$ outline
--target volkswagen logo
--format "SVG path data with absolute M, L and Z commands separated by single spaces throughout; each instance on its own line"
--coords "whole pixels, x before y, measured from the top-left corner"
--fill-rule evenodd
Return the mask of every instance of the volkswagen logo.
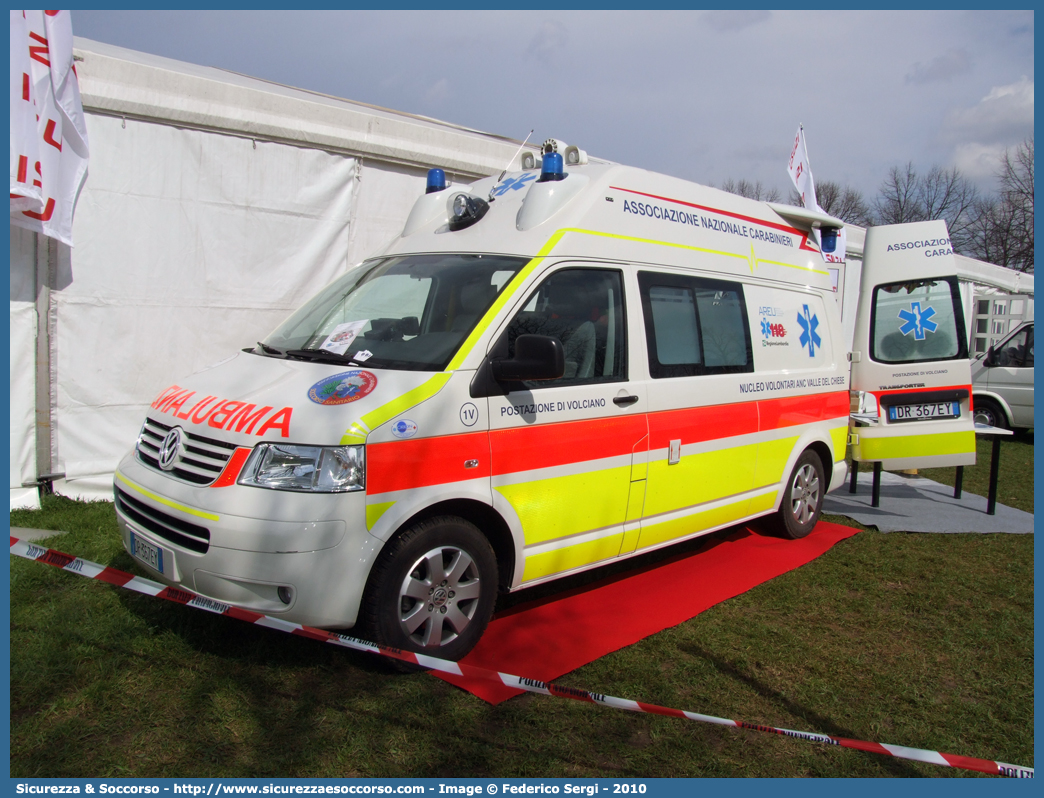
M 173 427 L 164 438 L 159 448 L 158 461 L 161 469 L 167 471 L 172 470 L 176 462 L 182 441 L 182 429 L 179 427 Z

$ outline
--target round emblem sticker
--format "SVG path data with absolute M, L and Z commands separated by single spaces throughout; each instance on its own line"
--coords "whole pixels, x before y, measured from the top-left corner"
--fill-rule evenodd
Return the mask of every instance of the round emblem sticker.
M 340 405 L 354 402 L 370 394 L 377 385 L 377 378 L 372 373 L 360 370 L 355 370 L 330 376 L 314 384 L 308 391 L 308 396 L 311 401 L 323 405 Z
M 474 425 L 478 419 L 478 409 L 474 404 L 469 402 L 461 406 L 459 413 L 460 420 L 464 425 L 469 427 Z
M 406 439 L 411 437 L 416 434 L 418 427 L 416 423 L 408 419 L 401 419 L 393 424 L 391 430 L 393 436 L 402 439 Z

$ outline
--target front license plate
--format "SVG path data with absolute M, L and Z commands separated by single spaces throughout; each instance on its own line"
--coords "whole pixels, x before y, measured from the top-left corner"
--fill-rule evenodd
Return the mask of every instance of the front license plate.
M 915 421 L 956 418 L 960 416 L 960 407 L 958 402 L 932 403 L 892 406 L 888 407 L 888 417 L 890 422 L 896 422 Z
M 163 573 L 163 550 L 138 537 L 135 533 L 130 532 L 131 551 L 132 555 L 140 561 L 158 572 Z

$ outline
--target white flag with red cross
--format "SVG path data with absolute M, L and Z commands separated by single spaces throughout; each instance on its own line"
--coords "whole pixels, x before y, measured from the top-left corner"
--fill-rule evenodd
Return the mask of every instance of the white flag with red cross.
M 88 139 L 72 52 L 72 31 L 70 11 L 11 11 L 11 135 L 10 139 L 11 223 L 47 235 L 71 246 L 73 216 L 75 205 L 87 173 Z

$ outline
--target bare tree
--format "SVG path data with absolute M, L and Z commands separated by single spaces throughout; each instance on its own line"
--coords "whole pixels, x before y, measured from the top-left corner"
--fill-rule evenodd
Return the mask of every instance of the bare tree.
M 1032 136 L 1017 147 L 1013 156 L 1006 150 L 1000 179 L 1002 202 L 1008 206 L 1012 221 L 1013 234 L 1016 239 L 1012 247 L 1014 255 L 1010 264 L 1005 264 L 1022 271 L 1033 272 L 1034 256 L 1034 140 Z
M 1016 148 L 1014 154 L 1006 150 L 997 176 L 1000 190 L 999 197 L 984 199 L 978 203 L 973 227 L 972 254 L 986 261 L 1021 271 L 1033 272 L 1034 261 L 1034 138 L 1029 138 Z
M 738 182 L 729 177 L 722 183 L 721 190 L 756 200 L 770 202 L 781 202 L 781 194 L 777 188 L 766 189 L 760 181 L 752 182 L 741 178 Z
M 905 167 L 893 167 L 882 184 L 879 195 L 873 204 L 872 213 L 876 224 L 892 224 L 941 219 L 946 221 L 954 251 L 969 252 L 973 249 L 974 228 L 980 204 L 977 190 L 955 167 L 950 169 L 934 166 L 925 174 L 918 174 L 909 161 Z
M 815 185 L 816 200 L 824 212 L 851 224 L 863 226 L 867 226 L 872 223 L 871 209 L 860 192 L 848 186 L 843 186 L 835 181 L 825 181 Z M 788 199 L 789 204 L 800 206 L 801 201 L 800 195 L 792 189 Z
M 1012 267 L 1016 260 L 1015 245 L 1017 238 L 1014 231 L 1015 226 L 1011 206 L 997 198 L 989 197 L 981 200 L 977 208 L 976 220 L 973 226 L 973 242 L 969 254 L 984 261 L 999 265 Z
M 916 196 L 917 176 L 911 161 L 903 168 L 894 165 L 879 189 L 879 196 L 873 201 L 872 212 L 876 224 L 897 224 L 924 220 L 923 212 Z
M 935 166 L 921 178 L 919 188 L 925 219 L 946 219 L 951 242 L 955 250 L 962 252 L 968 252 L 971 241 L 978 193 L 973 184 L 964 178 L 956 168 L 945 169 Z

